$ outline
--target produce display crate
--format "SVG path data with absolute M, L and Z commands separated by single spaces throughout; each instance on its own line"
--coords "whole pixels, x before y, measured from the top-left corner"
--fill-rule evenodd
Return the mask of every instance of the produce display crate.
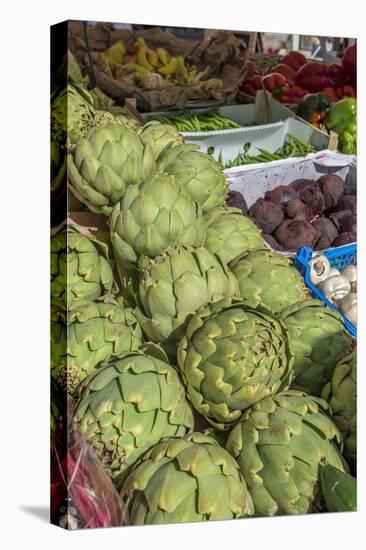
M 267 92 L 258 92 L 255 104 L 239 105 L 228 105 L 222 106 L 217 109 L 222 116 L 229 118 L 241 126 L 240 128 L 200 132 L 181 132 L 186 142 L 198 145 L 201 152 L 207 152 L 208 148 L 214 148 L 213 156 L 217 160 L 221 152 L 222 158 L 224 162 L 236 157 L 246 143 L 252 144 L 248 151 L 249 156 L 259 154 L 258 147 L 273 152 L 284 145 L 286 135 L 291 134 L 305 143 L 313 145 L 317 150 L 327 149 L 329 144 L 329 137 L 312 126 L 295 117 L 295 113 L 276 100 Z M 194 114 L 206 112 L 210 109 L 198 109 L 193 111 L 186 111 Z M 149 115 L 148 119 L 164 113 L 160 112 Z M 233 171 L 240 171 L 241 166 L 229 169 Z M 178 110 L 171 114 L 179 114 Z
M 357 327 L 352 323 L 348 319 L 341 311 L 326 298 L 320 289 L 311 282 L 310 277 L 310 267 L 309 262 L 314 256 L 321 255 L 326 256 L 330 263 L 331 267 L 340 270 L 350 264 L 357 265 L 357 244 L 351 244 L 339 247 L 331 248 L 321 252 L 314 252 L 310 247 L 304 247 L 299 250 L 294 261 L 294 265 L 302 275 L 306 284 L 314 297 L 319 299 L 323 302 L 330 308 L 337 311 L 342 316 L 345 328 L 348 330 L 353 337 L 357 338 Z

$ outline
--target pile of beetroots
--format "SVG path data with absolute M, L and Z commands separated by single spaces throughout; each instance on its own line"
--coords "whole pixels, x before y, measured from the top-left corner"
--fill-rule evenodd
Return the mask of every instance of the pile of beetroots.
M 289 185 L 280 185 L 265 194 L 264 198 L 260 198 L 248 209 L 247 214 L 263 232 L 263 237 L 273 249 L 283 251 L 296 251 L 303 246 L 311 247 L 316 250 L 322 250 L 355 242 L 357 229 L 356 196 L 352 190 L 348 189 L 343 179 L 338 174 L 322 175 L 318 180 L 304 179 L 297 179 Z M 246 213 L 241 195 L 237 192 L 230 192 L 228 203 L 232 206 L 239 206 Z

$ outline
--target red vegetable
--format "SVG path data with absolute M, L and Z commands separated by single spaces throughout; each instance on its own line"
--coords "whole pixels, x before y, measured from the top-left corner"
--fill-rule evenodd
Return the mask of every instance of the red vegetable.
M 331 103 L 335 103 L 337 102 L 339 98 L 338 93 L 338 87 L 337 90 L 330 86 L 326 86 L 322 91 L 329 99 L 329 100 Z
M 323 194 L 326 209 L 330 209 L 336 206 L 338 202 L 344 193 L 344 182 L 342 178 L 334 174 L 328 174 L 330 175 L 325 175 L 319 178 L 317 182 Z
M 267 191 L 265 195 L 265 199 L 278 205 L 283 205 L 291 200 L 300 199 L 299 195 L 291 186 L 280 185 L 271 191 Z
M 355 83 L 356 82 L 357 62 L 357 48 L 355 43 L 346 49 L 342 58 L 342 66 L 345 73 L 350 80 Z
M 274 96 L 279 95 L 283 92 L 283 89 L 286 84 L 286 78 L 282 74 L 278 73 L 272 73 L 265 76 L 262 81 L 264 87 L 267 91 L 271 92 Z
M 295 251 L 304 246 L 313 247 L 318 239 L 319 238 L 319 234 L 315 228 L 309 223 L 303 220 L 295 220 L 287 219 L 277 228 L 274 234 L 275 239 L 287 250 L 291 251 Z
M 274 69 L 270 72 L 282 74 L 286 79 L 288 82 L 293 83 L 295 82 L 296 75 L 296 71 L 288 65 L 283 63 L 281 63 L 272 68 Z
M 354 243 L 357 239 L 356 234 L 347 232 L 348 233 L 342 233 L 333 241 L 332 246 L 332 247 L 343 246 L 347 244 Z
M 242 213 L 246 215 L 248 210 L 246 201 L 245 200 L 243 196 L 240 192 L 233 190 L 230 190 L 226 199 L 226 204 L 230 207 L 235 207 L 241 209 Z
M 248 212 L 250 217 L 254 220 L 257 225 L 262 229 L 264 233 L 272 233 L 280 224 L 284 220 L 284 215 L 281 207 L 273 203 L 260 198 L 250 207 Z
M 321 217 L 316 220 L 312 224 L 318 232 L 320 236 L 315 246 L 315 250 L 323 250 L 330 247 L 333 242 L 338 236 L 338 231 L 336 227 L 333 222 L 329 219 L 325 217 Z
M 296 71 L 298 71 L 301 67 L 307 63 L 307 60 L 305 56 L 301 53 L 297 51 L 290 51 L 282 60 L 282 64 L 285 64 L 289 66 Z
M 279 251 L 283 251 L 285 250 L 276 240 L 272 235 L 266 234 L 262 234 L 263 239 L 264 239 L 269 246 L 273 249 Z
M 348 210 L 352 212 L 356 212 L 357 206 L 357 200 L 355 195 L 351 195 L 347 194 L 348 195 L 343 195 L 338 202 L 336 206 L 333 210 L 335 212 L 344 210 Z
M 302 220 L 308 220 L 310 217 L 310 210 L 308 206 L 304 202 L 300 200 L 290 200 L 285 207 L 287 216 L 290 218 Z
M 328 69 L 327 65 L 320 63 L 309 62 L 302 66 L 299 70 L 296 77 L 296 83 L 303 88 L 308 90 L 313 93 L 319 92 L 326 87 L 330 85 L 330 80 L 328 74 Z

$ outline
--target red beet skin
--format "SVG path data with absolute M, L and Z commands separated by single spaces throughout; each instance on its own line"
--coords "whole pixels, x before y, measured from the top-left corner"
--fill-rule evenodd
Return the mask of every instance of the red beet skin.
M 281 223 L 281 224 L 276 230 L 274 234 L 275 239 L 288 251 L 295 251 L 304 246 L 313 247 L 320 236 L 316 229 L 309 223 L 303 220 L 295 220 L 287 219 Z
M 267 201 L 263 199 L 258 199 L 248 210 L 249 215 L 263 231 L 264 233 L 269 234 L 273 232 L 280 224 L 284 220 L 284 215 L 281 207 L 271 202 Z
M 299 194 L 293 189 L 289 186 L 281 185 L 275 188 L 274 190 L 266 192 L 265 197 L 266 200 L 279 205 L 283 205 L 291 200 L 300 199 Z
M 287 203 L 288 204 L 284 207 L 286 215 L 290 218 L 301 220 L 308 220 L 310 217 L 310 209 L 303 201 L 299 200 L 292 200 Z
M 313 227 L 316 229 L 320 236 L 315 246 L 315 250 L 323 250 L 330 247 L 333 242 L 338 236 L 338 231 L 336 227 L 333 222 L 329 219 L 325 217 L 320 217 L 312 223 Z
M 356 234 L 352 233 L 341 233 L 335 240 L 332 244 L 332 247 L 343 246 L 352 243 L 356 242 L 357 239 Z
M 349 210 L 352 212 L 356 212 L 357 208 L 357 200 L 355 195 L 345 195 L 341 197 L 336 206 L 333 210 L 335 212 L 345 210 Z
M 280 251 L 284 251 L 285 250 L 275 239 L 272 235 L 265 234 L 261 234 L 263 238 L 272 249 Z
M 318 181 L 319 186 L 322 192 L 324 197 L 325 205 L 326 209 L 330 209 L 336 206 L 341 198 L 344 194 L 344 180 L 340 177 L 334 174 L 331 174 L 320 177 Z
M 231 192 L 230 190 L 226 199 L 226 204 L 230 207 L 235 207 L 241 209 L 244 215 L 246 215 L 248 211 L 247 203 L 246 202 L 243 196 L 240 192 L 233 190 Z

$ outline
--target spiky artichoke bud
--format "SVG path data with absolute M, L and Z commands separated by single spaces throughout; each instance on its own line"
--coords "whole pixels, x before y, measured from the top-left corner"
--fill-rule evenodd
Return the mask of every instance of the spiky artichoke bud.
M 159 173 L 174 175 L 177 181 L 188 190 L 194 200 L 198 202 L 202 207 L 204 214 L 213 208 L 223 205 L 228 192 L 228 184 L 219 164 L 213 159 L 211 155 L 197 151 L 195 145 L 183 144 L 178 146 L 169 148 L 160 155 L 157 164 Z
M 152 148 L 156 159 L 168 145 L 175 146 L 182 144 L 184 141 L 183 136 L 178 132 L 175 129 L 172 125 L 166 124 L 162 124 L 157 121 L 151 121 L 144 125 L 144 126 L 140 132 L 140 137 L 145 145 L 149 144 Z
M 95 302 L 81 301 L 71 304 L 67 311 L 54 308 L 51 315 L 51 374 L 66 391 L 73 394 L 82 380 L 98 368 L 100 363 L 111 356 L 138 349 L 142 341 L 141 329 L 131 309 L 125 307 L 121 298 L 115 299 L 108 296 L 103 299 Z
M 157 524 L 214 520 L 235 519 L 253 514 L 253 503 L 245 483 L 238 470 L 238 465 L 228 452 L 209 436 L 196 432 L 179 439 L 173 438 L 164 440 L 149 450 L 133 468 L 122 487 L 121 496 L 130 503 L 130 520 L 132 525 Z
M 139 288 L 140 307 L 136 311 L 136 315 L 146 335 L 155 342 L 169 342 L 176 343 L 184 334 L 188 320 L 200 307 L 210 302 L 214 302 L 226 297 L 239 296 L 239 289 L 236 279 L 228 268 L 220 259 L 205 248 L 180 247 L 168 249 L 155 259 L 141 258 L 140 264 L 141 274 Z
M 269 251 L 268 249 L 260 249 L 239 256 L 230 263 L 230 267 L 238 280 L 240 291 L 240 295 L 247 304 L 253 307 L 261 304 L 270 309 L 275 313 L 278 313 L 288 306 L 298 302 L 304 300 L 309 296 L 303 279 L 299 273 L 291 264 L 290 260 L 281 254 Z
M 319 397 L 323 386 L 330 381 L 335 367 L 338 362 L 352 351 L 353 345 L 352 338 L 343 326 L 342 318 L 337 312 L 326 307 L 318 300 L 310 299 L 288 306 L 279 314 L 289 333 L 291 348 L 294 354 L 294 372 L 295 376 L 291 389 L 302 391 Z
M 196 410 L 200 413 L 213 425 L 220 429 L 227 429 L 239 419 L 245 409 L 264 398 L 289 387 L 292 376 L 293 357 L 289 347 L 287 331 L 282 323 L 263 307 L 252 308 L 243 303 L 240 298 L 228 298 L 203 308 L 189 321 L 185 337 L 178 344 L 178 364 L 182 372 L 190 399 Z
M 241 254 L 249 252 L 263 246 L 263 240 L 260 232 L 254 223 L 247 217 L 243 215 L 241 209 L 230 207 L 219 207 L 210 211 L 205 218 L 207 225 L 205 246 L 212 252 L 216 254 L 226 263 L 228 263 Z
M 108 260 L 108 252 L 106 246 L 94 238 L 90 238 L 80 233 L 75 229 L 69 226 L 51 237 L 51 304 L 66 308 L 75 300 L 94 300 L 112 291 L 115 287 L 112 270 Z
M 174 176 L 157 175 L 137 185 L 128 188 L 122 200 L 114 208 L 110 219 L 111 233 L 111 239 L 117 263 L 126 268 L 136 265 L 140 254 L 153 258 L 157 256 L 166 248 L 182 245 L 193 246 L 201 246 L 205 238 L 205 228 L 199 204 L 193 201 L 190 195 L 176 180 Z
M 347 460 L 354 465 L 356 464 L 357 434 L 357 377 L 356 370 L 357 366 L 356 355 L 355 351 L 346 356 L 336 365 L 330 382 L 326 384 L 322 391 L 321 397 L 327 401 L 331 407 L 333 419 L 343 435 L 344 445 L 344 454 Z
M 111 123 L 119 124 L 125 127 L 133 130 L 138 128 L 138 122 L 133 120 L 132 117 L 129 117 L 121 112 L 119 112 L 118 108 L 114 108 L 110 111 L 104 110 L 96 110 L 95 115 L 94 126 L 99 127 Z
M 342 439 L 335 424 L 327 414 L 329 408 L 326 402 L 300 392 L 288 391 L 264 399 L 245 412 L 240 421 L 232 430 L 229 435 L 226 448 L 236 459 L 253 499 L 256 516 L 306 514 L 315 498 L 319 487 L 319 467 L 323 460 L 342 470 L 344 469 L 342 458 L 337 446 Z
M 51 139 L 62 145 L 73 146 L 92 128 L 94 121 L 95 113 L 92 96 L 85 89 L 69 84 L 66 88 L 52 97 L 51 108 Z
M 127 468 L 131 465 L 146 451 L 165 437 L 181 437 L 193 428 L 193 414 L 185 396 L 184 387 L 176 370 L 165 362 L 141 352 L 130 352 L 120 358 L 112 357 L 104 366 L 89 377 L 82 383 L 80 400 L 75 411 L 75 418 L 79 424 L 81 430 L 92 444 L 118 485 Z
M 74 195 L 92 211 L 110 215 L 113 207 L 123 196 L 128 186 L 140 183 L 155 173 L 156 165 L 154 154 L 149 146 L 145 146 L 136 132 L 118 123 L 110 123 L 93 129 L 77 145 L 68 158 L 68 174 L 69 186 Z

